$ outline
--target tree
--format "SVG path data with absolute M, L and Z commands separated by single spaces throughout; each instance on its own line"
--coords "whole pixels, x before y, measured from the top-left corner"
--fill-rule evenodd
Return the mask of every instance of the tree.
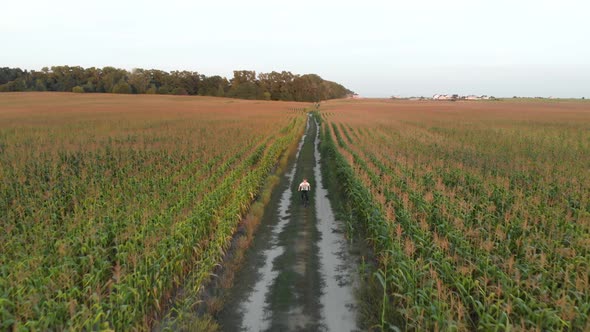
M 295 101 L 317 102 L 323 99 L 324 95 L 322 88 L 322 84 L 323 80 L 318 75 L 312 74 L 307 74 L 295 78 L 293 81 L 293 96 Z
M 179 87 L 175 88 L 171 91 L 171 94 L 176 95 L 186 95 L 190 94 L 183 88 Z
M 85 71 L 85 73 L 87 82 L 83 86 L 86 92 L 106 92 L 100 89 L 100 84 L 102 72 L 102 69 L 93 67 L 89 68 L 88 67 Z
M 169 94 L 170 92 L 170 87 L 166 85 L 162 86 L 158 89 L 158 94 Z
M 146 90 L 146 94 L 155 94 L 157 93 L 157 89 L 155 85 L 153 83 L 150 88 Z
M 245 82 L 238 85 L 233 85 L 227 95 L 229 97 L 243 99 L 256 99 L 257 95 L 258 88 L 256 84 L 251 82 Z
M 130 94 L 131 92 L 131 88 L 129 84 L 122 79 L 112 88 L 112 93 L 121 94 Z
M 169 79 L 169 74 L 163 71 L 159 70 L 152 69 L 146 71 L 150 78 L 150 83 L 159 89 L 162 86 L 167 84 Z
M 230 89 L 227 94 L 227 96 L 235 98 L 246 99 L 256 99 L 258 90 L 258 87 L 256 83 L 256 75 L 255 71 L 240 70 L 242 71 L 234 71 L 234 77 L 231 81 L 231 85 Z
M 85 92 L 95 92 L 95 85 L 90 81 L 87 82 L 87 83 L 82 86 Z
M 260 87 L 269 92 L 272 100 L 293 100 L 291 89 L 292 82 L 295 76 L 290 72 L 284 71 L 280 73 L 274 71 L 270 73 L 259 73 L 258 78 Z
M 72 92 L 77 93 L 84 93 L 85 91 L 83 87 L 79 86 L 74 86 L 76 87 L 72 88 Z
M 150 84 L 151 78 L 149 74 L 144 69 L 137 69 L 133 69 L 129 76 L 128 82 L 130 85 L 134 93 L 141 94 L 145 94 Z
M 232 86 L 242 84 L 240 83 L 245 83 L 249 82 L 254 83 L 256 80 L 256 72 L 254 71 L 240 70 L 242 71 L 233 71 L 234 75 L 234 77 L 231 81 Z
M 14 69 L 7 67 L 3 67 L 1 68 L 0 69 L 0 85 L 3 85 L 10 82 L 15 80 L 18 78 L 23 76 L 24 72 L 19 68 L 14 68 Z
M 0 85 L 0 92 L 19 92 L 26 91 L 27 89 L 27 85 L 25 80 L 23 77 L 19 77 L 14 80 L 4 84 Z
M 85 83 L 84 76 L 84 70 L 80 67 L 58 66 L 52 66 L 51 70 L 48 74 L 49 81 L 47 86 L 53 91 L 72 91 L 72 88 L 79 85 L 83 85 Z
M 219 97 L 223 97 L 225 96 L 225 92 L 223 86 L 221 85 L 219 85 L 216 93 L 215 96 Z
M 100 92 L 104 92 L 111 93 L 109 92 L 118 93 L 113 91 L 115 85 L 121 82 L 121 81 L 125 82 L 128 74 L 126 70 L 119 69 L 112 67 L 104 67 L 100 75 L 100 79 L 98 88 Z M 128 91 L 124 93 L 129 93 Z
M 201 78 L 197 72 L 183 71 L 172 71 L 171 74 L 171 85 L 175 88 L 180 88 L 184 90 L 187 94 L 194 95 L 198 93 Z
M 35 82 L 35 86 L 34 90 L 37 91 L 46 91 L 47 89 L 44 82 L 40 79 L 36 79 Z
M 212 96 L 223 97 L 229 89 L 229 83 L 227 79 L 217 75 L 215 76 L 207 77 L 201 74 L 200 79 L 200 86 L 198 92 L 198 94 L 203 96 L 207 95 L 208 96 Z
M 324 80 L 316 74 L 310 74 L 299 76 L 287 71 L 266 73 L 261 73 L 257 76 L 255 71 L 243 70 L 235 71 L 232 80 L 216 75 L 209 77 L 190 71 L 173 71 L 169 73 L 164 71 L 153 69 L 148 70 L 137 68 L 129 72 L 125 70 L 112 67 L 97 68 L 93 67 L 85 69 L 78 66 L 54 66 L 50 68 L 45 67 L 38 71 L 30 71 L 6 67 L 0 68 L 0 91 L 75 91 L 79 91 L 81 87 L 84 92 L 106 92 L 119 93 L 195 95 L 195 94 L 222 97 L 231 97 L 245 99 L 300 101 L 314 102 L 326 99 L 341 98 L 352 92 L 341 85 L 334 82 Z
M 343 86 L 337 83 L 323 80 L 323 89 L 324 95 L 322 99 L 330 99 L 343 98 L 350 94 L 354 94 L 352 93 L 354 92 L 347 89 Z
M 34 70 L 30 72 L 31 76 L 31 89 L 35 91 L 47 91 L 48 89 L 47 83 L 48 81 L 48 74 L 49 68 L 45 67 L 40 71 L 34 71 Z

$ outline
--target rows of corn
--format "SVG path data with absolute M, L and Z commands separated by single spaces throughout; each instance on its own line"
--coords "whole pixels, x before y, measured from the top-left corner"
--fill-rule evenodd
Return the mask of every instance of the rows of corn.
M 363 221 L 378 257 L 379 267 L 374 276 L 383 292 L 375 323 L 383 328 L 395 327 L 413 330 L 496 330 L 581 331 L 590 329 L 590 148 L 590 113 L 586 111 L 574 115 L 563 112 L 556 117 L 541 113 L 534 117 L 521 118 L 475 112 L 442 112 L 404 111 L 391 107 L 365 113 L 336 108 L 322 113 L 324 150 L 336 163 L 336 172 L 357 218 Z
M 265 179 L 283 152 L 298 140 L 304 129 L 306 116 L 294 109 L 226 113 L 221 109 L 202 111 L 99 112 L 29 112 L 30 106 L 25 111 L 0 113 L 6 121 L 0 128 L 0 214 L 2 230 L 0 237 L 0 330 L 147 330 L 188 273 L 199 275 L 201 280 L 208 278 L 214 266 L 219 263 L 240 220 L 255 198 Z M 95 106 L 80 101 L 80 108 Z

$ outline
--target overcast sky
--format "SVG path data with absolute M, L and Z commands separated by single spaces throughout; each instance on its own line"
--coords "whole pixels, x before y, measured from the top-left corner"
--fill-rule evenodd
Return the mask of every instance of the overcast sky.
M 173 70 L 192 70 L 207 75 L 232 76 L 232 70 L 244 69 L 265 72 L 287 70 L 298 74 L 313 73 L 342 84 L 363 96 L 378 97 L 422 95 L 429 96 L 435 93 L 481 94 L 500 96 L 521 96 L 590 97 L 590 2 L 585 0 L 502 0 L 336 1 L 312 0 L 285 1 L 275 0 L 209 1 L 167 0 L 163 1 L 107 0 L 94 1 L 46 0 L 3 1 L 0 22 L 0 66 L 40 69 L 45 66 L 66 65 Z

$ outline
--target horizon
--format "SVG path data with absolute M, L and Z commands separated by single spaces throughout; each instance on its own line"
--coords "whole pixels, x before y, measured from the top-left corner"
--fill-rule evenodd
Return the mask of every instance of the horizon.
M 49 3 L 35 0 L 27 3 L 8 3 L 4 11 L 26 15 L 27 25 L 22 24 L 23 15 L 9 15 L 0 22 L 2 44 L 11 46 L 10 51 L 0 54 L 0 66 L 33 70 L 59 65 L 90 67 L 110 66 L 130 70 L 134 68 L 195 71 L 207 76 L 218 75 L 231 78 L 233 70 L 252 70 L 257 72 L 286 71 L 301 75 L 312 73 L 342 85 L 364 97 L 387 98 L 393 96 L 431 96 L 435 94 L 488 95 L 505 98 L 515 96 L 573 98 L 590 97 L 590 46 L 587 42 L 585 13 L 590 12 L 590 4 L 578 0 L 560 1 L 522 1 L 516 4 L 505 0 L 495 2 L 458 0 L 441 2 L 423 0 L 418 2 L 397 4 L 383 1 L 369 1 L 361 5 L 351 2 L 326 1 L 319 3 L 308 0 L 279 8 L 270 0 L 257 0 L 253 2 L 197 3 L 180 0 L 171 0 L 162 8 L 154 1 L 120 3 L 110 0 L 95 4 L 60 0 Z
M 456 89 L 448 88 L 441 88 L 437 90 L 433 88 L 431 93 L 402 93 L 385 95 L 377 95 L 373 94 L 365 95 L 359 93 L 353 89 L 351 90 L 361 98 L 374 99 L 406 98 L 419 97 L 431 98 L 435 95 L 451 95 L 456 94 L 460 96 L 466 96 L 470 95 L 481 96 L 489 96 L 501 99 L 514 98 L 536 98 L 559 99 L 590 99 L 590 91 L 588 91 L 588 97 L 583 94 L 577 96 L 573 95 L 547 94 L 527 95 L 509 94 L 503 95 L 499 94 L 487 93 L 485 89 L 480 89 L 475 91 L 467 89 L 468 92 L 463 92 Z M 161 70 L 168 72 L 177 70 L 181 71 L 184 70 L 195 71 L 208 77 L 218 75 L 230 79 L 233 77 L 233 70 L 228 73 L 209 73 L 208 75 L 198 70 L 188 69 L 165 69 L 153 67 L 139 67 L 125 68 L 114 66 L 104 65 L 106 66 L 79 66 L 86 69 L 93 67 L 100 68 L 109 67 L 113 67 L 126 70 L 130 72 L 135 69 Z M 39 68 L 33 68 L 11 67 L 29 71 L 41 71 L 43 67 L 48 67 L 50 70 L 52 66 L 64 66 L 75 67 L 80 65 L 59 64 L 61 65 L 50 65 Z M 347 85 L 337 81 L 322 76 L 323 79 L 341 84 L 350 89 Z M 316 74 L 318 73 L 298 73 L 292 72 L 296 75 Z M 272 71 L 280 72 L 284 70 L 277 69 Z M 243 68 L 235 70 L 251 70 Z M 590 77 L 590 69 L 587 77 Z M 256 71 L 257 75 L 262 72 Z

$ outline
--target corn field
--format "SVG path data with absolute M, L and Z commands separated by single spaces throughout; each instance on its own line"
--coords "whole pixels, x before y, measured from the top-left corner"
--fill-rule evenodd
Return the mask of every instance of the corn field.
M 382 329 L 462 331 L 466 330 L 589 331 L 590 326 L 590 106 L 586 103 L 459 103 L 334 101 L 321 106 L 323 149 L 337 163 L 336 173 L 353 207 L 351 213 L 364 224 L 378 258 L 378 270 L 374 275 L 383 292 L 376 323 Z
M 0 330 L 147 330 L 188 273 L 198 274 L 201 281 L 208 278 L 215 264 L 219 263 L 238 223 L 256 197 L 266 177 L 286 150 L 297 142 L 304 131 L 306 116 L 298 103 L 262 103 L 221 99 L 148 96 L 109 96 L 57 94 L 3 94 L 0 98 L 0 213 L 2 230 L 0 237 Z

